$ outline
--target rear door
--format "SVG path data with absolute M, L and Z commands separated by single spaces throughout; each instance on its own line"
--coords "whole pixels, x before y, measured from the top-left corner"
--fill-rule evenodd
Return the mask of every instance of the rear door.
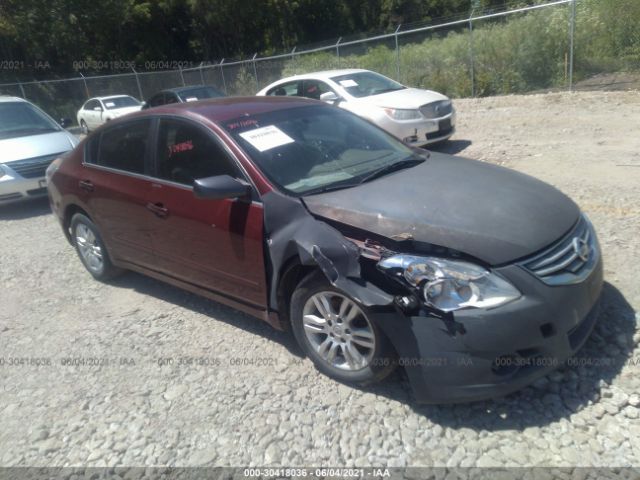
M 199 286 L 226 297 L 230 297 L 261 309 L 267 305 L 263 245 L 263 209 L 260 201 L 249 199 L 225 199 L 219 200 L 199 199 L 194 196 L 192 185 L 195 179 L 223 175 L 246 179 L 236 160 L 218 137 L 209 130 L 197 123 L 181 119 L 164 117 L 159 121 L 155 159 L 155 174 L 157 181 L 152 185 L 151 200 L 158 209 L 158 215 L 153 219 L 151 231 L 159 269 L 170 276 Z
M 97 112 L 93 109 L 99 106 L 99 102 L 96 100 L 89 100 L 83 108 L 83 117 L 89 129 L 95 129 L 97 125 L 96 118 Z
M 140 119 L 111 126 L 89 140 L 86 147 L 82 175 L 78 184 L 78 190 L 83 201 L 89 207 L 92 220 L 97 224 L 110 252 L 113 257 L 141 266 L 152 267 L 154 262 L 149 224 L 154 216 L 150 209 L 148 199 L 151 189 L 152 179 L 147 176 L 150 170 L 150 147 L 153 119 Z

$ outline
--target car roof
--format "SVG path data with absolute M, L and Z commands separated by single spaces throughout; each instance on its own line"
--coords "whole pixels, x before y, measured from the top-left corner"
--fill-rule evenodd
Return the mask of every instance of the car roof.
M 314 72 L 303 74 L 296 75 L 289 77 L 284 78 L 273 83 L 280 83 L 286 81 L 290 81 L 302 79 L 315 79 L 328 80 L 336 76 L 346 75 L 356 73 L 364 72 L 368 72 L 370 70 L 360 69 L 337 69 L 335 70 L 330 70 Z
M 190 85 L 192 86 L 188 86 L 176 87 L 163 90 L 158 93 L 167 92 L 182 93 L 182 92 L 203 88 L 211 88 L 217 91 L 218 91 L 216 88 L 210 85 Z
M 134 98 L 130 95 L 124 94 L 121 94 L 117 95 L 103 96 L 97 97 L 93 97 L 87 101 L 92 100 L 102 100 L 102 101 L 116 98 L 129 97 Z
M 267 97 L 253 96 L 249 97 L 221 97 L 193 102 L 177 103 L 163 105 L 131 114 L 126 118 L 139 118 L 159 114 L 172 114 L 186 117 L 193 114 L 206 118 L 216 123 L 224 122 L 244 115 L 249 116 L 268 112 L 313 105 L 317 105 L 329 107 L 326 103 L 301 97 Z
M 11 96 L 0 95 L 0 102 L 4 103 L 9 102 L 18 102 L 31 103 L 24 99 L 19 97 Z

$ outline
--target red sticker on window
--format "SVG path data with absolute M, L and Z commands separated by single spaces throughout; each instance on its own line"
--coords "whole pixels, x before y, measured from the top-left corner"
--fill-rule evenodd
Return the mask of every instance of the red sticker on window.
M 193 150 L 193 144 L 191 140 L 187 140 L 187 141 L 172 145 L 168 146 L 169 152 L 169 157 L 176 153 Z
M 239 128 L 243 128 L 257 125 L 257 120 L 253 119 L 243 119 L 241 120 L 232 122 L 227 124 L 227 128 L 231 130 L 233 130 Z

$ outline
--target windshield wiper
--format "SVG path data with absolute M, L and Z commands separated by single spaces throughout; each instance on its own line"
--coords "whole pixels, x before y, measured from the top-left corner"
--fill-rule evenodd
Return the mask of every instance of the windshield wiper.
M 316 188 L 310 190 L 303 193 L 303 196 L 316 194 L 348 188 L 357 186 L 362 182 L 357 182 L 355 183 L 351 182 L 347 183 L 334 184 Z
M 408 158 L 386 165 L 371 172 L 358 181 L 354 182 L 338 183 L 312 189 L 303 193 L 303 196 L 328 192 L 357 186 L 379 177 L 395 171 L 414 166 L 424 162 L 427 159 L 420 156 L 413 156 Z
M 409 168 L 422 163 L 427 159 L 423 158 L 415 157 L 411 157 L 406 159 L 395 162 L 384 166 L 375 170 L 368 174 L 360 180 L 360 183 L 364 183 L 401 169 Z

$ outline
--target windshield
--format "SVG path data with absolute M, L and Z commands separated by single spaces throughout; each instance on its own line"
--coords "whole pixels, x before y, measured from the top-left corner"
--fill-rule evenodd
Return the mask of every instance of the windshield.
M 382 75 L 372 72 L 358 72 L 350 74 L 342 75 L 330 78 L 343 88 L 352 96 L 359 98 L 397 90 L 405 89 L 406 87 Z
M 199 87 L 197 88 L 191 89 L 184 91 L 179 92 L 179 95 L 182 101 L 186 102 L 193 101 L 204 99 L 222 97 L 224 96 L 224 94 L 211 87 Z
M 136 107 L 142 104 L 136 99 L 132 97 L 128 96 L 124 96 L 120 97 L 117 97 L 105 99 L 102 101 L 107 109 L 112 109 L 132 107 Z
M 295 196 L 315 193 L 331 188 L 349 187 L 367 180 L 371 174 L 392 164 L 416 157 L 414 151 L 390 135 L 351 113 L 330 106 L 315 105 L 246 116 L 225 122 L 223 126 L 252 158 L 269 179 L 281 189 Z
M 34 106 L 25 102 L 0 102 L 0 139 L 4 139 L 25 136 L 41 134 L 60 130 L 59 126 Z

